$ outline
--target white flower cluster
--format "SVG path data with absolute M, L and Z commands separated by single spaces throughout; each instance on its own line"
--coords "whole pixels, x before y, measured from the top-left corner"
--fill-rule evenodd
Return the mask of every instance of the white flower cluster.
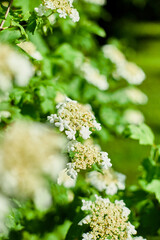
M 129 87 L 124 90 L 125 92 L 125 93 L 130 101 L 135 104 L 139 104 L 142 105 L 147 103 L 148 99 L 147 95 L 142 92 L 142 91 L 137 88 L 133 87 Z
M 31 77 L 33 76 L 34 72 L 33 66 L 31 64 L 27 58 L 9 46 L 4 44 L 0 43 L 0 50 L 1 48 L 0 55 L 0 90 L 5 91 L 7 91 L 11 89 L 14 82 L 17 85 L 22 87 L 27 85 Z
M 126 80 L 130 84 L 137 85 L 141 84 L 144 80 L 145 78 L 145 74 L 142 69 L 138 67 L 135 63 L 131 62 L 128 62 L 125 57 L 120 50 L 113 45 L 109 44 L 102 46 L 102 50 L 103 52 L 105 57 L 111 60 L 116 66 L 116 70 L 114 73 L 114 77 L 115 75 L 118 79 L 120 77 Z
M 83 72 L 84 76 L 84 77 L 88 83 L 92 84 L 101 90 L 107 90 L 109 87 L 109 83 L 108 85 L 107 79 L 105 75 L 100 74 L 99 70 L 93 67 L 90 63 L 87 62 L 83 63 L 81 67 L 81 71 Z
M 106 4 L 106 0 L 86 0 L 84 1 L 92 4 L 94 4 L 102 6 Z
M 132 236 L 136 234 L 136 231 L 134 226 L 128 221 L 128 217 L 130 213 L 130 210 L 126 207 L 124 202 L 122 200 L 120 201 L 116 200 L 113 204 L 108 198 L 103 198 L 99 196 L 95 195 L 96 199 L 94 202 L 82 200 L 82 208 L 81 206 L 82 211 L 87 211 L 89 214 L 83 219 L 79 222 L 79 225 L 88 224 L 89 224 L 91 231 L 82 235 L 82 240 L 89 240 L 87 239 L 95 240 L 100 239 L 104 240 L 111 239 L 117 240 L 121 239 L 125 240 L 129 240 L 133 239 Z
M 37 60 L 42 60 L 43 58 L 39 51 L 37 51 L 36 47 L 32 42 L 26 41 L 24 42 L 22 42 L 16 45 L 18 46 L 22 49 L 32 57 Z
M 63 138 L 52 130 L 47 127 L 37 123 L 22 121 L 17 121 L 11 126 L 7 128 L 5 133 L 0 147 L 1 153 L 0 165 L 1 165 L 2 172 L 0 175 L 0 187 L 5 194 L 24 198 L 30 197 L 34 200 L 36 205 L 40 208 L 44 208 L 48 207 L 51 202 L 51 197 L 46 187 L 46 183 L 44 175 L 48 175 L 55 180 L 56 180 L 59 173 L 64 167 L 66 162 L 64 157 L 61 152 L 61 151 L 64 146 L 65 142 Z
M 66 134 L 68 139 L 71 140 L 75 140 L 76 138 L 76 133 L 78 133 L 80 137 L 84 139 L 88 139 L 90 136 L 93 130 L 98 129 L 96 130 L 101 130 L 101 127 L 99 123 L 97 123 L 95 117 L 92 112 L 90 108 L 90 105 L 84 105 L 80 104 L 76 101 L 74 101 L 68 98 L 67 97 L 65 102 L 63 102 L 59 103 L 56 107 L 58 109 L 58 113 L 56 114 L 51 114 L 51 116 L 48 116 L 48 121 L 49 119 L 50 123 L 54 123 L 55 127 L 59 127 L 60 132 L 65 130 L 65 134 Z
M 103 170 L 103 174 L 99 172 L 95 171 L 88 173 L 87 178 L 88 182 L 98 190 L 100 191 L 104 191 L 105 189 L 106 194 L 111 195 L 112 195 L 116 194 L 118 190 L 124 190 L 125 188 L 125 182 L 126 176 L 113 170 L 114 169 L 110 168 L 106 170 Z
M 79 15 L 78 11 L 74 8 L 73 7 L 73 0 L 43 0 L 43 4 L 42 4 L 37 8 L 35 8 L 35 12 L 36 11 L 38 16 L 43 16 L 45 14 L 47 9 L 50 9 L 57 12 L 58 13 L 60 18 L 66 18 L 67 16 L 67 15 L 71 18 L 73 22 L 78 22 L 80 18 Z
M 10 118 L 11 117 L 11 113 L 7 111 L 0 111 L 0 122 L 1 122 L 3 118 Z
M 133 109 L 128 109 L 124 111 L 123 117 L 124 121 L 128 124 L 133 124 L 138 125 L 144 122 L 145 119 L 143 113 L 142 115 L 141 111 Z
M 108 153 L 106 152 L 101 152 L 99 148 L 95 145 L 94 145 L 88 141 L 87 141 L 83 144 L 79 142 L 75 141 L 71 141 L 68 145 L 67 149 L 71 154 L 71 151 L 73 156 L 72 159 L 72 163 L 68 163 L 67 166 L 67 174 L 73 178 L 76 178 L 77 174 L 80 170 L 85 170 L 92 167 L 92 165 L 96 163 L 104 169 L 107 169 L 111 167 L 112 165 L 110 161 L 111 161 L 108 157 Z

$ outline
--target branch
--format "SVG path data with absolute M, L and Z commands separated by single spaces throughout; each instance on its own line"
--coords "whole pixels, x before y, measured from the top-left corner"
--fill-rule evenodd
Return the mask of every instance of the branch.
M 13 0 L 11 0 L 8 6 L 7 10 L 5 14 L 4 21 L 3 19 L 0 25 L 0 31 L 4 30 L 3 29 L 3 26 L 5 22 L 9 12 L 12 4 L 13 2 Z

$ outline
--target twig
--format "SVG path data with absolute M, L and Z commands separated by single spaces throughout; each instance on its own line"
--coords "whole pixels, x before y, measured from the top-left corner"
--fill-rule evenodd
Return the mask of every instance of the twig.
M 3 26 L 5 22 L 9 12 L 12 4 L 13 2 L 13 0 L 11 0 L 8 6 L 7 10 L 5 14 L 4 21 L 3 19 L 0 25 L 0 31 L 4 30 L 3 29 Z

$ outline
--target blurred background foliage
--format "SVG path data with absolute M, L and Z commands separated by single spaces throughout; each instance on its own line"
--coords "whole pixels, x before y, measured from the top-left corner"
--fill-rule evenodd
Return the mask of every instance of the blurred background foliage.
M 160 72 L 159 68 L 160 58 L 159 54 L 160 44 L 160 33 L 159 16 L 160 2 L 151 0 L 108 0 L 107 5 L 102 8 L 96 5 L 91 5 L 88 9 L 83 1 L 78 2 L 81 19 L 78 25 L 72 22 L 64 19 L 56 19 L 57 14 L 53 20 L 54 28 L 46 17 L 38 18 L 34 11 L 29 18 L 29 23 L 26 28 L 29 11 L 33 11 L 34 7 L 41 1 L 37 0 L 33 1 L 29 0 L 24 1 L 24 6 L 21 0 L 14 0 L 14 7 L 22 7 L 22 9 L 16 11 L 12 10 L 6 24 L 10 25 L 10 21 L 15 30 L 11 29 L 1 32 L 0 39 L 2 42 L 19 43 L 27 39 L 33 42 L 44 58 L 41 62 L 31 58 L 36 67 L 36 76 L 32 78 L 28 86 L 24 89 L 14 88 L 10 95 L 11 112 L 15 118 L 19 115 L 19 109 L 21 109 L 21 114 L 36 121 L 46 122 L 47 115 L 54 112 L 56 103 L 54 101 L 57 91 L 63 91 L 70 97 L 84 103 L 89 102 L 94 108 L 96 116 L 100 121 L 99 110 L 95 106 L 102 102 L 108 110 L 113 101 L 107 101 L 110 96 L 107 90 L 104 94 L 93 86 L 86 83 L 82 77 L 77 75 L 74 63 L 78 61 L 79 66 L 83 62 L 85 57 L 90 59 L 94 66 L 100 69 L 103 74 L 106 74 L 110 82 L 111 91 L 125 86 L 123 82 L 115 82 L 111 77 L 107 75 L 111 70 L 112 66 L 106 64 L 106 62 L 98 49 L 107 42 L 115 43 L 125 54 L 128 60 L 136 63 L 143 69 L 147 76 L 145 81 L 138 87 L 148 96 L 149 100 L 145 106 L 139 106 L 139 108 L 144 114 L 147 124 L 152 128 L 156 138 L 156 143 L 160 143 L 160 129 L 159 120 L 160 116 L 159 105 L 160 102 L 159 97 L 160 88 L 159 79 Z M 123 173 L 127 175 L 127 184 L 134 184 L 142 168 L 139 166 L 142 159 L 148 156 L 150 151 L 150 147 L 139 145 L 139 143 L 121 136 L 115 134 L 117 125 L 112 123 L 107 122 L 107 117 L 102 114 L 106 123 L 106 130 L 115 136 L 106 140 L 102 140 L 102 149 L 108 152 L 115 170 Z M 139 229 L 139 233 L 150 231 L 149 234 L 156 235 L 158 227 L 159 206 L 153 196 L 149 194 L 149 200 L 144 201 L 148 196 L 142 192 L 131 190 L 128 194 L 129 203 L 133 206 L 133 200 L 139 204 L 136 208 L 135 222 L 141 213 L 143 218 L 140 222 L 145 229 Z M 17 222 L 15 228 L 14 221 L 9 224 L 16 230 L 10 233 L 10 239 L 14 239 L 35 240 L 41 238 L 33 234 L 38 224 L 43 225 L 46 216 L 34 210 L 34 206 L 30 206 L 22 206 L 22 217 L 19 211 L 13 213 L 13 217 Z M 58 199 L 53 208 L 49 213 L 49 222 L 57 209 L 57 214 L 54 220 L 56 231 L 52 234 L 48 233 L 44 238 L 43 233 L 43 227 L 41 230 L 43 239 L 50 240 L 63 239 L 66 232 L 70 225 L 72 219 L 63 222 L 64 218 L 60 215 L 58 210 L 61 209 L 61 213 L 65 215 L 68 210 L 64 203 L 68 193 L 64 188 L 53 189 L 53 197 L 58 196 L 57 192 L 60 191 L 61 201 Z M 147 167 L 153 170 L 154 179 L 160 178 L 154 172 L 157 172 L 154 167 L 144 162 L 144 167 L 147 173 Z M 149 229 L 147 224 L 145 218 L 155 220 L 155 229 Z M 17 29 L 16 22 L 12 22 L 12 17 L 15 13 L 20 24 Z M 17 232 L 24 227 L 18 224 L 23 221 L 28 231 Z M 143 181 L 141 181 L 145 188 L 145 181 L 148 177 L 143 172 Z M 9 118 L 5 123 L 2 128 L 11 122 Z M 97 18 L 100 28 L 95 22 Z M 94 96 L 89 96 L 89 91 L 91 92 Z M 116 109 L 119 98 L 117 96 Z M 36 31 L 34 35 L 30 32 Z M 37 25 L 39 29 L 35 30 Z M 19 15 L 18 11 L 22 11 Z M 159 240 L 154 238 L 151 240 Z
M 140 108 L 144 114 L 147 123 L 153 130 L 156 137 L 156 143 L 160 143 L 160 69 L 160 17 L 159 13 L 160 7 L 160 1 L 158 0 L 109 0 L 107 1 L 106 10 L 110 13 L 100 22 L 102 27 L 103 26 L 107 33 L 107 38 L 111 41 L 117 41 L 113 38 L 119 39 L 121 45 L 126 47 L 124 51 L 128 59 L 138 64 L 143 69 L 146 74 L 146 79 L 139 87 L 148 97 L 148 103 Z M 118 139 L 107 144 L 107 150 L 112 157 L 114 166 L 120 171 L 127 174 L 128 183 L 133 183 L 138 175 L 138 166 L 142 159 L 147 156 L 149 151 L 148 147 L 141 146 L 137 143 L 127 139 Z M 99 41 L 103 44 L 104 39 L 100 38 Z

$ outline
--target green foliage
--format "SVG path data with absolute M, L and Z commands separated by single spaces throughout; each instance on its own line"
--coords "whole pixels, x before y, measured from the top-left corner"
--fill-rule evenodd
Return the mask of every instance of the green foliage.
M 110 60 L 105 58 L 100 45 L 97 39 L 106 38 L 106 32 L 97 22 L 103 18 L 108 18 L 109 14 L 100 6 L 80 0 L 74 3 L 80 14 L 81 20 L 77 23 L 72 22 L 69 18 L 64 19 L 60 19 L 56 13 L 49 10 L 42 16 L 37 15 L 34 8 L 39 6 L 41 0 L 14 0 L 0 35 L 0 43 L 7 43 L 14 47 L 18 53 L 26 57 L 32 65 L 34 70 L 34 74 L 27 85 L 23 87 L 18 86 L 15 84 L 6 97 L 4 91 L 0 92 L 0 112 L 5 111 L 10 113 L 10 117 L 0 116 L 0 127 L 2 135 L 6 127 L 18 119 L 29 119 L 43 123 L 47 121 L 47 116 L 56 112 L 56 105 L 59 101 L 58 94 L 65 95 L 84 104 L 90 104 L 98 122 L 102 123 L 102 130 L 93 134 L 93 138 L 96 143 L 106 146 L 108 141 L 114 138 L 123 138 L 122 134 L 125 129 L 125 136 L 134 140 L 138 140 L 141 145 L 151 145 L 151 155 L 145 159 L 140 167 L 141 173 L 138 183 L 133 186 L 127 186 L 126 191 L 120 191 L 113 196 L 108 196 L 105 191 L 100 192 L 94 187 L 87 182 L 85 172 L 80 173 L 75 187 L 68 188 L 51 182 L 48 178 L 53 203 L 51 207 L 44 211 L 39 210 L 31 200 L 24 199 L 20 201 L 16 199 L 11 199 L 12 205 L 11 211 L 6 221 L 9 232 L 6 236 L 2 234 L 0 239 L 4 240 L 8 239 L 12 240 L 60 240 L 64 239 L 69 240 L 78 240 L 82 239 L 82 234 L 88 230 L 88 225 L 78 226 L 78 223 L 84 216 L 80 209 L 82 199 L 90 199 L 96 194 L 101 194 L 102 197 L 109 197 L 112 201 L 123 198 L 132 211 L 131 220 L 138 229 L 139 234 L 146 236 L 158 236 L 159 232 L 160 177 L 160 147 L 154 145 L 155 141 L 154 135 L 149 127 L 143 123 L 139 125 L 129 125 L 124 116 L 125 111 L 129 109 L 138 109 L 138 103 L 134 103 L 126 94 L 126 89 L 131 87 L 129 83 L 123 79 L 117 79 L 115 73 L 116 66 Z M 90 64 L 92 68 L 97 70 L 100 76 L 104 76 L 109 85 L 109 89 L 102 90 L 87 80 L 82 70 L 82 65 L 86 62 Z M 25 49 L 23 50 L 16 45 L 27 41 L 31 42 L 42 57 L 38 59 Z M 4 0 L 0 4 L 0 22 L 3 20 L 8 4 Z M 90 170 L 103 173 L 100 167 L 94 164 Z M 71 161 L 74 155 L 71 151 L 67 160 Z M 82 141 L 81 137 L 77 140 Z M 94 79 L 95 73 L 92 76 Z
M 132 139 L 139 140 L 139 143 L 143 145 L 153 145 L 154 143 L 154 136 L 150 128 L 145 124 L 142 124 L 138 126 L 132 125 L 128 126 L 125 133 L 127 137 L 130 137 Z

